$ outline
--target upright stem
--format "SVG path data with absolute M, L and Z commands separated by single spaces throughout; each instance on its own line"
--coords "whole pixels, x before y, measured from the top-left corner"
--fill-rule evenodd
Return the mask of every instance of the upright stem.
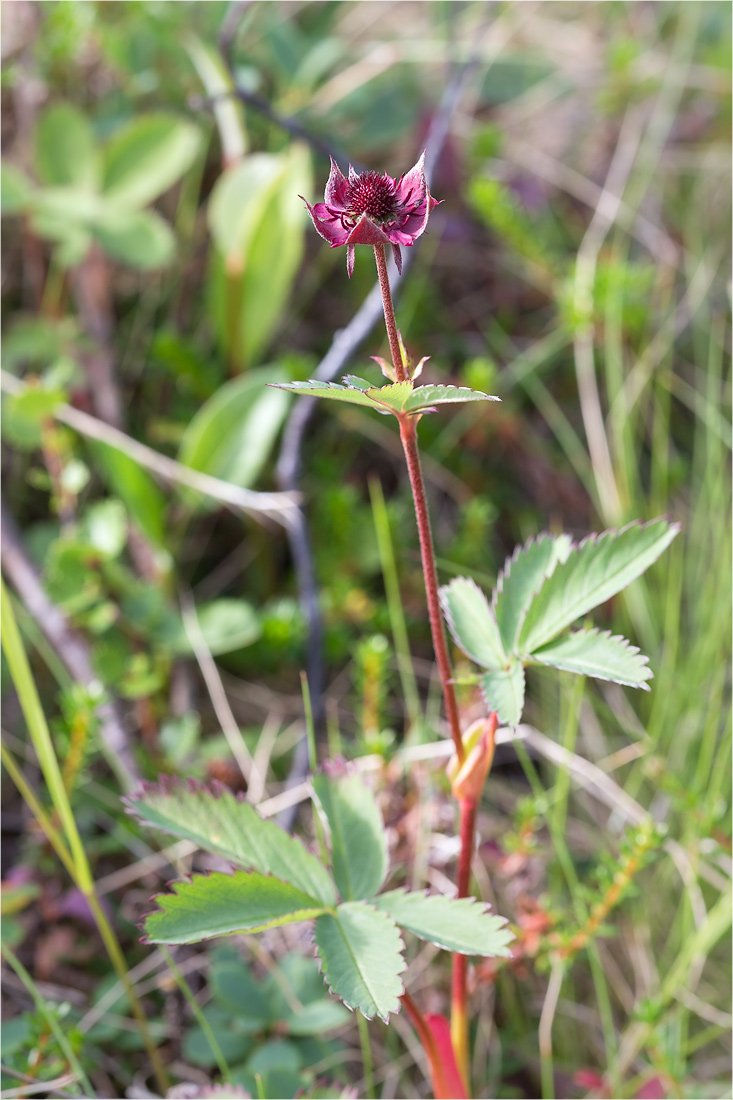
M 404 381 L 408 379 L 403 361 L 395 318 L 387 268 L 385 246 L 381 244 L 374 247 L 379 283 L 383 301 L 384 314 L 391 354 L 396 375 L 397 381 Z
M 467 1092 L 470 1096 L 468 1041 L 467 990 L 466 984 L 467 968 L 467 956 L 455 953 L 453 957 L 452 987 L 451 1036 L 456 1059 L 466 1085 Z M 477 806 L 475 800 L 461 799 L 459 803 L 460 811 L 460 837 L 461 843 L 457 884 L 458 888 L 457 897 L 467 897 L 469 893 L 472 857 L 473 853 Z
M 451 734 L 459 762 L 463 764 L 465 752 L 461 735 L 458 708 L 452 680 L 452 675 L 441 615 L 438 591 L 438 583 L 428 508 L 419 457 L 415 417 L 400 417 L 400 432 L 414 499 L 432 637 Z

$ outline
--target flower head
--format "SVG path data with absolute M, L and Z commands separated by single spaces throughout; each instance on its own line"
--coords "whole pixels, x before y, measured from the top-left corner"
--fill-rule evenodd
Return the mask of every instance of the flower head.
M 402 264 L 400 245 L 411 246 L 425 230 L 430 212 L 438 203 L 429 193 L 424 171 L 424 152 L 416 165 L 398 180 L 372 170 L 357 174 L 350 165 L 348 180 L 332 158 L 330 175 L 325 189 L 324 202 L 312 206 L 304 199 L 316 230 L 333 247 L 347 245 L 347 269 L 349 277 L 353 274 L 355 245 L 391 244 L 397 268 L 400 272 Z

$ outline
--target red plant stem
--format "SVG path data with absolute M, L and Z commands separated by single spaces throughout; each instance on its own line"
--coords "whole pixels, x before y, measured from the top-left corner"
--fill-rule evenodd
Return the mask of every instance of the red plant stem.
M 438 590 L 438 583 L 428 508 L 421 468 L 417 441 L 416 418 L 408 416 L 400 416 L 400 434 L 409 474 L 415 507 L 433 645 L 440 676 L 448 721 L 458 760 L 462 764 L 465 758 L 465 751 L 461 734 L 458 708 L 452 679 L 452 675 L 441 614 Z
M 457 953 L 453 955 L 452 990 L 451 1034 L 457 1061 L 468 1091 L 468 1028 L 467 1005 L 467 957 Z M 477 802 L 462 798 L 459 802 L 460 814 L 460 839 L 461 843 L 457 882 L 459 898 L 469 896 L 470 881 L 476 822 Z
M 374 246 L 374 250 L 378 274 L 379 283 L 382 296 L 384 313 L 391 354 L 396 375 L 397 381 L 407 381 L 407 374 L 402 359 L 402 355 L 396 323 L 388 275 L 385 247 L 382 243 Z

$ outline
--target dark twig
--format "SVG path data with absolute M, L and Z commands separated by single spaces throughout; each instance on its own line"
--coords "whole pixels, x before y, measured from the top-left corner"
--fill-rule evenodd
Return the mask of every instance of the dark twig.
M 1 515 L 2 568 L 29 613 L 38 625 L 74 680 L 88 687 L 99 684 L 99 679 L 93 669 L 88 647 L 82 636 L 72 629 L 64 614 L 49 598 L 42 586 L 38 572 L 28 557 L 15 523 L 3 507 Z M 96 712 L 100 722 L 100 736 L 104 745 L 105 753 L 121 784 L 128 791 L 141 780 L 117 703 L 108 699 L 97 706 Z

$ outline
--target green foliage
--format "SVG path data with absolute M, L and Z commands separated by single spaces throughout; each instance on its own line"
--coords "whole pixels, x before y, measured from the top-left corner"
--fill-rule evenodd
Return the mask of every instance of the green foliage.
M 338 907 L 335 914 L 319 917 L 316 923 L 314 938 L 324 977 L 331 991 L 341 998 L 347 1006 L 358 1009 L 368 1020 L 377 1014 L 386 1021 L 390 1014 L 399 1011 L 399 998 L 403 991 L 400 975 L 407 967 L 402 952 L 403 945 L 396 925 L 387 915 L 362 901 L 344 902 Z
M 328 824 L 334 880 L 342 898 L 349 901 L 370 898 L 377 893 L 385 878 L 388 864 L 385 834 L 380 813 L 370 790 L 358 774 L 346 775 L 324 771 L 313 778 L 313 790 Z
M 498 712 L 500 720 L 517 726 L 524 706 L 524 664 L 537 663 L 645 689 L 652 675 L 647 659 L 624 639 L 594 630 L 580 631 L 550 646 L 551 640 L 582 616 L 623 590 L 652 564 L 674 539 L 680 528 L 662 519 L 645 525 L 632 524 L 621 530 L 592 535 L 575 547 L 565 534 L 554 538 L 544 535 L 516 550 L 499 576 L 491 606 L 473 581 L 458 577 L 440 590 L 443 612 L 455 642 L 470 658 L 490 671 L 479 680 L 488 707 Z
M 462 387 L 429 385 L 415 388 L 412 381 L 397 382 L 381 387 L 374 387 L 368 381 L 349 374 L 343 380 L 345 384 L 317 382 L 312 380 L 278 383 L 279 388 L 303 395 L 330 399 L 372 408 L 382 412 L 390 412 L 395 415 L 424 413 L 435 410 L 438 405 L 488 400 L 497 402 L 498 398 Z
M 506 928 L 506 920 L 497 916 L 488 914 L 484 907 L 473 898 L 451 899 L 444 896 L 412 893 L 399 889 L 382 894 L 372 901 L 378 908 L 388 913 L 400 927 L 449 951 L 468 955 L 483 954 L 512 957 L 508 946 L 515 936 Z

